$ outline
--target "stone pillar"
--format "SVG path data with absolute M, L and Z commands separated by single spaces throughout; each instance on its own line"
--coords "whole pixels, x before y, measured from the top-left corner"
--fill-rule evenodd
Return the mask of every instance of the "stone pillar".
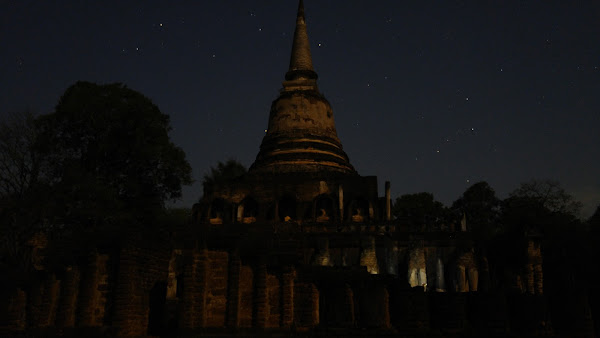
M 491 275 L 490 277 L 489 265 L 487 257 L 483 256 L 481 259 L 480 267 L 479 272 L 479 281 L 480 279 L 478 290 L 480 291 L 487 292 L 492 288 Z
M 294 283 L 296 276 L 296 272 L 294 267 L 289 267 L 282 275 L 282 284 L 281 288 L 282 302 L 281 301 L 282 306 L 281 313 L 282 313 L 281 320 L 281 328 L 288 328 L 292 326 L 294 319 Z
M 16 289 L 13 295 L 12 294 L 6 305 L 7 313 L 6 324 L 6 328 L 10 330 L 19 331 L 25 330 L 27 322 L 26 323 L 26 318 L 27 296 L 26 292 L 21 289 Z
M 80 300 L 78 308 L 79 316 L 79 326 L 84 327 L 95 327 L 103 325 L 106 300 L 108 273 L 107 269 L 108 255 L 100 255 L 95 251 L 89 254 L 88 264 L 85 268 L 82 278 L 80 293 Z
M 180 319 L 180 327 L 187 329 L 192 329 L 205 327 L 206 323 L 206 296 L 207 284 L 208 262 L 208 253 L 206 249 L 192 251 L 192 258 L 190 264 L 186 265 L 184 269 L 184 283 L 185 287 L 183 295 L 183 310 Z
M 543 275 L 542 264 L 537 264 L 534 266 L 535 282 L 535 293 L 539 295 L 543 295 Z
M 355 310 L 354 293 L 350 285 L 346 284 L 345 285 L 345 291 L 344 289 L 345 297 L 345 301 L 344 308 L 348 310 L 349 314 L 349 321 L 348 326 L 353 328 L 356 322 Z
M 138 266 L 139 263 L 140 249 L 133 245 L 125 245 L 121 250 L 119 257 L 119 269 L 115 287 L 114 304 L 113 325 L 117 328 L 118 336 L 142 336 L 147 335 L 149 310 L 149 297 L 148 290 L 144 290 Z
M 382 295 L 383 299 L 382 298 L 383 314 L 383 319 L 382 317 L 383 323 L 383 327 L 386 328 L 390 328 L 391 326 L 390 312 L 389 310 L 390 308 L 389 293 L 386 287 L 383 287 L 382 291 Z
M 63 281 L 60 301 L 56 321 L 56 327 L 74 327 L 76 315 L 76 308 L 79 297 L 80 271 L 77 267 L 67 267 Z
M 319 314 L 319 291 L 313 283 L 296 283 L 294 292 L 295 294 L 294 318 L 295 326 L 301 328 L 311 328 L 316 326 L 320 323 Z
M 473 266 L 470 266 L 468 270 L 468 275 L 469 291 L 475 292 L 478 291 L 478 282 L 479 274 L 477 269 Z
M 240 223 L 243 221 L 244 206 L 245 205 L 241 204 L 237 207 L 237 222 Z
M 240 302 L 241 298 L 240 285 L 240 281 L 241 263 L 239 255 L 232 253 L 229 260 L 229 268 L 227 302 L 227 326 L 235 328 L 239 327 L 240 322 L 239 319 Z
M 527 293 L 531 294 L 535 294 L 535 281 L 534 268 L 533 264 L 529 263 L 531 264 L 527 264 L 526 269 L 527 292 Z
M 399 254 L 399 250 L 398 246 L 397 241 L 387 241 L 386 244 L 386 270 L 388 274 L 393 275 L 398 275 Z
M 319 291 L 315 285 L 311 283 L 310 288 L 311 286 L 311 290 L 312 312 L 312 325 L 313 327 L 319 325 L 320 321 L 320 296 Z
M 385 213 L 386 211 L 385 218 L 388 221 L 392 220 L 391 219 L 391 186 L 390 181 L 386 181 L 385 184 L 385 199 L 386 203 L 385 208 Z
M 461 265 L 457 266 L 457 286 L 458 292 L 468 292 L 468 288 L 467 281 L 465 274 L 465 266 Z
M 40 310 L 39 327 L 45 327 L 54 326 L 60 293 L 60 287 L 61 281 L 56 279 L 56 275 L 52 274 L 45 279 L 43 286 L 42 302 L 41 303 Z
M 446 286 L 445 287 L 444 269 L 444 265 L 441 257 L 437 257 L 436 268 L 436 286 L 435 284 L 436 291 L 441 292 L 445 292 Z
M 340 218 L 340 222 L 343 222 L 344 220 L 344 199 L 343 186 L 341 185 L 339 185 L 338 192 L 339 202 L 338 200 L 339 206 Z
M 360 265 L 367 267 L 367 271 L 371 274 L 379 274 L 379 268 L 377 260 L 375 244 L 375 237 L 368 237 L 361 240 L 361 246 Z
M 43 283 L 38 280 L 32 285 L 28 291 L 27 297 L 26 314 L 27 327 L 36 327 L 40 326 L 40 313 L 42 301 L 43 291 Z
M 266 264 L 263 260 L 257 264 L 255 270 L 254 277 L 254 292 L 253 325 L 256 328 L 265 328 L 267 323 L 268 312 L 268 308 L 267 277 L 267 273 Z

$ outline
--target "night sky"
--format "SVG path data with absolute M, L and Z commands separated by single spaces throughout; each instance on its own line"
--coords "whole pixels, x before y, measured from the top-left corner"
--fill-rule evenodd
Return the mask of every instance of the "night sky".
M 304 1 L 314 66 L 319 76 L 320 88 L 332 105 L 338 133 L 351 162 L 361 175 L 377 175 L 382 196 L 384 180 L 392 181 L 392 196 L 427 191 L 448 206 L 474 183 L 485 179 L 502 198 L 530 178 L 557 180 L 585 206 L 583 216 L 589 216 L 600 200 L 600 1 L 411 1 Z M 231 0 L 173 1 L 28 1 L 0 0 L 0 114 L 22 111 L 50 113 L 67 87 L 79 80 L 106 83 L 121 82 L 151 98 L 163 112 L 171 115 L 172 140 L 185 150 L 197 183 L 184 189 L 183 200 L 176 205 L 190 206 L 201 197 L 201 176 L 219 161 L 235 158 L 248 167 L 256 157 L 267 123 L 271 102 L 276 98 L 288 66 L 298 1 L 235 1 Z

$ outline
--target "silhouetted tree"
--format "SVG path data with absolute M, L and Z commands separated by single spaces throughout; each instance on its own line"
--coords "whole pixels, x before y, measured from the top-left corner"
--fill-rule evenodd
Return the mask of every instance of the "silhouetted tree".
M 182 149 L 174 145 L 169 138 L 169 116 L 163 113 L 145 96 L 120 84 L 99 85 L 87 82 L 78 82 L 66 90 L 53 113 L 37 118 L 38 137 L 35 149 L 44 156 L 42 170 L 45 181 L 51 186 L 55 197 L 54 224 L 73 226 L 79 225 L 86 226 L 132 222 L 146 222 L 162 211 L 166 200 L 180 198 L 182 185 L 191 184 L 191 168 Z
M 239 177 L 245 174 L 247 170 L 241 163 L 233 159 L 230 159 L 223 163 L 224 162 L 219 161 L 216 167 L 210 167 L 210 173 L 204 174 L 203 182 L 204 196 L 208 195 L 213 192 L 213 189 L 217 186 L 230 181 Z
M 36 131 L 34 125 L 34 117 L 30 112 L 6 114 L 0 122 L 0 275 L 8 279 L 0 281 L 4 285 L 25 280 L 33 270 L 30 258 L 30 250 L 26 243 L 35 231 L 41 227 L 41 215 L 43 195 L 36 183 L 39 175 L 39 157 L 33 149 L 36 137 Z
M 511 193 L 510 197 L 527 199 L 531 202 L 553 213 L 561 213 L 571 215 L 577 218 L 583 205 L 577 201 L 562 188 L 559 182 L 551 180 L 530 180 L 532 181 L 522 183 L 520 187 Z
M 497 230 L 500 200 L 496 196 L 495 191 L 491 188 L 487 182 L 482 181 L 474 184 L 465 191 L 459 199 L 454 202 L 451 208 L 458 217 L 466 216 L 467 229 L 473 232 L 475 237 L 480 240 L 487 240 L 494 236 L 497 232 Z
M 420 227 L 425 225 L 438 227 L 443 223 L 447 222 L 449 214 L 447 208 L 440 202 L 435 200 L 433 194 L 425 192 L 403 195 L 397 198 L 394 204 L 392 212 L 394 216 L 398 219 L 408 223 L 413 226 Z
M 6 116 L 0 123 L 0 199 L 19 197 L 24 196 L 28 190 L 32 187 L 39 173 L 39 163 L 37 154 L 33 151 L 36 135 L 34 124 L 34 116 L 30 113 L 14 113 Z

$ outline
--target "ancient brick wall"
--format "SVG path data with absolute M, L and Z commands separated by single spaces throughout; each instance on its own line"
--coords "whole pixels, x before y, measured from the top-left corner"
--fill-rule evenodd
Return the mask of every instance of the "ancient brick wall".
M 190 252 L 190 261 L 185 264 L 183 278 L 185 287 L 182 299 L 182 314 L 180 318 L 180 327 L 186 329 L 192 329 L 204 327 L 206 318 L 206 295 L 205 297 L 208 269 L 208 251 L 204 249 L 202 250 L 194 250 Z
M 226 321 L 227 294 L 229 257 L 227 251 L 208 251 L 207 255 L 208 263 L 208 270 L 206 276 L 207 280 L 206 285 L 206 318 L 205 327 L 225 327 Z
M 70 267 L 72 266 L 66 268 L 63 278 L 62 283 L 61 295 L 56 320 L 56 326 L 61 328 L 74 327 L 76 322 L 76 317 L 77 303 L 79 299 L 79 292 L 81 275 L 78 267 Z
M 271 274 L 267 274 L 266 286 L 267 290 L 267 313 L 266 328 L 276 328 L 280 326 L 281 314 L 281 302 L 280 291 L 281 293 L 280 282 L 278 276 Z
M 84 268 L 81 283 L 80 295 L 81 299 L 78 309 L 79 326 L 88 327 L 97 327 L 103 325 L 107 299 L 106 297 L 109 290 L 108 279 L 109 270 L 108 263 L 109 256 L 105 254 L 100 254 L 96 251 L 92 251 L 88 256 L 87 264 Z
M 310 328 L 319 325 L 319 291 L 314 284 L 310 283 L 300 282 L 301 283 L 296 283 L 294 291 L 295 296 L 295 322 L 298 327 Z
M 14 290 L 14 293 L 10 295 L 5 305 L 0 309 L 4 310 L 0 314 L 3 318 L 0 318 L 0 327 L 8 331 L 20 331 L 25 329 L 27 325 L 26 319 L 27 303 L 27 293 L 23 290 L 21 288 Z
M 248 328 L 252 326 L 253 316 L 252 318 L 253 310 L 253 294 L 254 282 L 253 269 L 249 266 L 242 266 L 240 271 L 239 288 L 240 295 L 239 316 L 239 326 L 241 327 Z

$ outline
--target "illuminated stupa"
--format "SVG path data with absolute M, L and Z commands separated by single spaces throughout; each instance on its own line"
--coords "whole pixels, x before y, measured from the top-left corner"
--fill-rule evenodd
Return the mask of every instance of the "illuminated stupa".
M 295 30 L 289 67 L 279 95 L 272 103 L 268 121 L 268 126 L 255 161 L 244 176 L 225 182 L 219 182 L 205 192 L 196 219 L 201 223 L 223 224 L 240 223 L 287 222 L 308 223 L 312 222 L 331 223 L 374 221 L 389 218 L 389 198 L 387 203 L 378 197 L 376 176 L 363 177 L 359 175 L 351 164 L 337 135 L 331 104 L 319 91 L 317 84 L 318 76 L 313 67 L 304 11 L 303 1 L 299 1 Z
M 311 54 L 304 13 L 303 2 L 300 0 L 297 18 L 289 69 L 285 76 L 285 81 L 279 97 L 272 103 L 267 132 L 262 142 L 259 153 L 250 170 L 254 172 L 270 172 L 274 173 L 291 172 L 336 172 L 348 174 L 356 173 L 343 149 L 337 134 L 331 105 L 319 91 L 317 84 L 318 76 L 313 67 Z

